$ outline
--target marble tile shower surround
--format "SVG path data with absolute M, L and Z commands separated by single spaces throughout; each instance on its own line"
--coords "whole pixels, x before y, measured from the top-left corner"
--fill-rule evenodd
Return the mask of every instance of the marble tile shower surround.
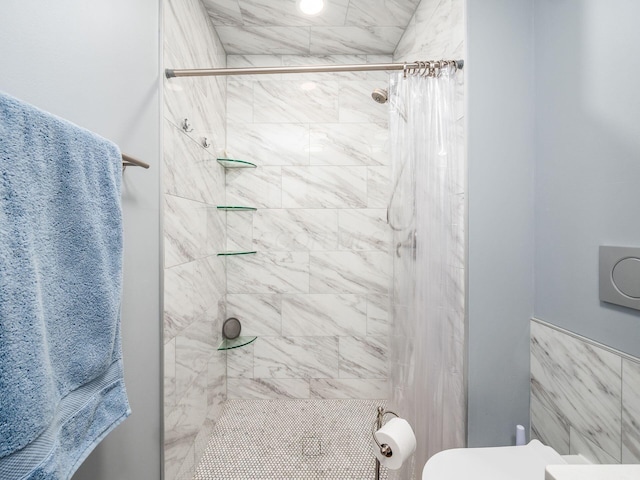
M 531 323 L 531 436 L 551 446 L 562 454 L 581 454 L 593 463 L 640 463 L 640 359 L 618 352 L 600 344 L 534 319 Z
M 325 8 L 320 14 L 313 16 L 302 14 L 295 0 L 202 0 L 228 54 L 262 54 L 266 52 L 273 54 L 308 55 L 347 54 L 392 54 L 419 1 L 420 0 L 325 0 Z
M 387 396 L 387 366 L 388 288 L 390 280 L 390 234 L 386 219 L 389 174 L 387 108 L 374 102 L 369 95 L 375 87 L 387 87 L 388 75 L 383 72 L 347 72 L 335 74 L 278 75 L 228 78 L 227 129 L 227 149 L 231 157 L 253 161 L 259 168 L 226 171 L 226 203 L 258 207 L 256 212 L 227 212 L 227 249 L 257 249 L 256 255 L 227 258 L 227 314 L 241 319 L 244 334 L 260 336 L 254 344 L 227 353 L 228 396 L 237 399 L 299 398 L 379 399 Z M 390 62 L 389 56 L 341 55 L 323 56 L 267 55 L 228 55 L 228 67 Z
M 214 207 L 225 202 L 224 171 L 215 161 L 216 152 L 224 150 L 226 135 L 226 81 L 183 78 L 165 81 L 164 102 L 163 222 L 164 226 L 164 448 L 166 479 L 192 478 L 196 464 L 204 451 L 212 427 L 220 413 L 226 396 L 226 359 L 224 354 L 216 351 L 219 341 L 226 289 L 225 263 L 215 255 L 225 247 L 225 218 Z M 225 67 L 226 55 L 207 18 L 206 12 L 198 0 L 164 0 L 164 64 L 171 68 L 192 68 L 204 65 Z M 190 120 L 194 130 L 187 133 L 180 127 L 184 117 Z M 205 136 L 212 142 L 212 147 L 203 148 L 201 141 Z

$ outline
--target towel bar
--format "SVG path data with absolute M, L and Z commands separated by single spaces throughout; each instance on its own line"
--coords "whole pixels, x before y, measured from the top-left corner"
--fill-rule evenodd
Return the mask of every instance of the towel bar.
M 125 154 L 122 154 L 122 159 L 123 169 L 127 167 L 128 166 L 138 166 L 147 169 L 151 166 L 147 163 L 130 156 Z

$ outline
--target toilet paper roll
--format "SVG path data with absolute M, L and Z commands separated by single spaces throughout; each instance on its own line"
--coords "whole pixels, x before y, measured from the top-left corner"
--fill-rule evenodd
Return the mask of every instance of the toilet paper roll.
M 401 418 L 393 418 L 378 430 L 376 431 L 375 435 L 378 441 L 381 445 L 386 444 L 391 448 L 392 453 L 392 457 L 385 457 L 380 451 L 377 445 L 374 445 L 374 452 L 380 463 L 389 469 L 394 470 L 399 469 L 407 458 L 414 453 L 416 446 L 416 437 L 409 423 L 405 420 Z

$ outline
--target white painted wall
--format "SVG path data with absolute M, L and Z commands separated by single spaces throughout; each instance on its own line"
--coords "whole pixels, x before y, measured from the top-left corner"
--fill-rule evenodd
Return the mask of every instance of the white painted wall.
M 535 60 L 536 72 L 536 286 L 535 311 L 536 317 L 630 354 L 640 357 L 640 312 L 599 302 L 598 289 L 598 245 L 640 246 L 640 138 L 638 127 L 640 112 L 640 91 L 637 84 L 640 67 L 638 52 L 640 37 L 637 21 L 640 16 L 640 3 L 632 0 L 611 0 L 604 2 L 596 0 L 536 0 L 535 22 L 536 28 Z
M 533 314 L 534 260 L 534 159 L 533 0 L 467 0 L 467 42 L 466 71 L 468 134 L 468 442 L 469 446 L 513 445 L 516 423 L 529 424 L 529 320 Z
M 3 0 L 0 9 L 0 89 L 107 137 L 118 144 L 122 151 L 151 163 L 149 171 L 130 167 L 124 176 L 123 197 L 125 237 L 124 284 L 122 316 L 125 377 L 133 414 L 101 443 L 73 478 L 77 480 L 139 480 L 160 478 L 160 373 L 159 176 L 160 171 L 159 42 L 159 22 L 160 8 L 158 0 L 114 0 L 106 2 L 87 2 L 80 0 L 61 0 L 53 3 L 35 0 Z

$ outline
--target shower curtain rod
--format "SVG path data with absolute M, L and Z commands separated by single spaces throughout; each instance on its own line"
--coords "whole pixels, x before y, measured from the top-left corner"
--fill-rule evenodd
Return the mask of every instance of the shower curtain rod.
M 458 69 L 462 69 L 464 64 L 464 60 L 440 60 L 436 61 L 417 61 L 409 63 L 363 64 L 330 65 L 297 66 L 275 67 L 254 67 L 232 68 L 197 69 L 165 69 L 166 78 L 201 76 L 251 75 L 258 74 L 314 73 L 335 72 L 387 71 L 394 70 L 403 70 L 407 73 L 412 74 L 423 74 L 426 72 L 432 72 L 447 65 L 453 65 Z

